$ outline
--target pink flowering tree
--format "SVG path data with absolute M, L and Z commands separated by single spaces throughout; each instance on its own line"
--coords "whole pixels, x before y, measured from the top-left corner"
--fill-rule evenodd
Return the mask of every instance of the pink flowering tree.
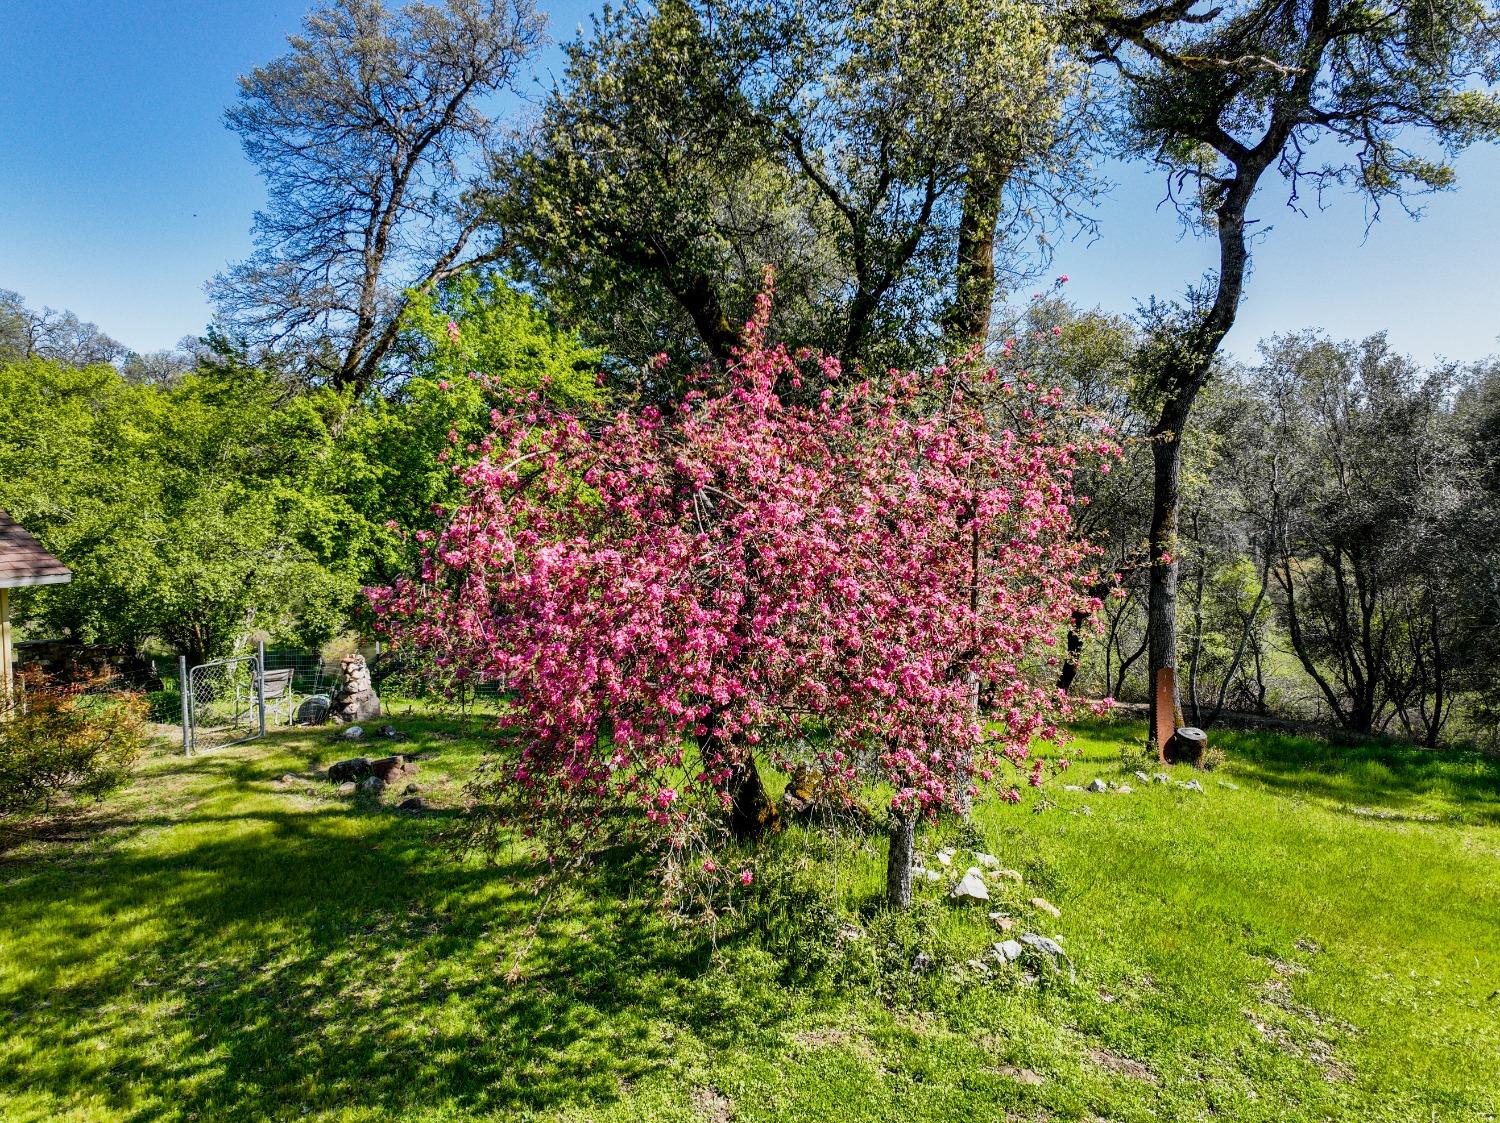
M 620 838 L 661 842 L 674 853 L 714 823 L 751 837 L 775 824 L 758 769 L 811 765 L 834 792 L 876 783 L 891 789 L 890 901 L 908 904 L 915 823 L 947 811 L 964 813 L 984 787 L 1018 799 L 1017 782 L 1042 780 L 1032 741 L 1054 737 L 1069 700 L 1054 688 L 1057 640 L 1075 614 L 1095 607 L 1085 592 L 1090 551 L 1072 532 L 1071 475 L 1080 458 L 1111 455 L 1109 444 L 1061 439 L 1079 428 L 1060 395 L 998 370 L 941 369 L 846 385 L 835 361 L 764 344 L 770 301 L 766 294 L 717 390 L 690 392 L 672 413 L 622 411 L 592 424 L 532 400 L 494 415 L 494 431 L 464 475 L 467 499 L 426 551 L 420 577 L 370 594 L 392 643 L 422 650 L 445 674 L 504 680 L 514 695 L 520 750 L 490 770 L 484 801 L 561 852 Z M 982 686 L 992 708 L 986 721 L 977 705 Z

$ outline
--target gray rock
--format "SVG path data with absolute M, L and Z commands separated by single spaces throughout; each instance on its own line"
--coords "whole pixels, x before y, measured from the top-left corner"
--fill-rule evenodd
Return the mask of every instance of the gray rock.
M 362 727 L 358 725 L 353 725 L 342 731 L 340 735 L 344 740 L 360 740 L 363 736 L 364 731 Z
M 1133 772 L 1134 777 L 1141 783 L 1150 783 L 1150 776 L 1143 771 L 1137 770 Z
M 339 795 L 351 795 L 356 791 L 357 787 L 356 783 L 352 781 L 348 781 L 341 784 L 337 790 Z
M 1087 786 L 1087 790 L 1091 792 L 1104 792 L 1108 790 L 1108 786 L 1102 778 L 1096 778 Z
M 918 952 L 913 961 L 911 968 L 913 974 L 923 974 L 931 970 L 933 963 L 932 958 L 927 952 Z
M 1164 784 L 1171 782 L 1171 778 L 1168 774 L 1157 772 L 1152 775 L 1153 782 Z
M 941 881 L 942 877 L 941 872 L 934 870 L 922 870 L 921 874 L 929 883 Z
M 428 809 L 426 801 L 419 796 L 414 796 L 403 800 L 397 804 L 397 809 L 405 811 L 419 811 Z
M 1079 785 L 1067 784 L 1063 786 L 1063 790 L 1069 792 L 1082 792 L 1086 789 Z
M 1180 784 L 1180 787 L 1185 790 L 1203 793 L 1204 789 L 1199 781 L 1195 779 Z
M 293 774 L 287 773 L 289 774 L 284 774 L 279 778 L 279 782 L 285 785 L 296 783 L 299 778 Z
M 1023 945 L 1015 939 L 1008 939 L 1003 941 L 999 941 L 992 944 L 991 951 L 994 957 L 1001 963 L 1011 963 L 1019 959 L 1023 952 Z
M 382 708 L 379 698 L 371 691 L 363 691 L 356 694 L 342 696 L 333 704 L 335 715 L 342 720 L 368 721 L 382 717 Z
M 1121 784 L 1117 790 L 1120 794 L 1133 794 L 1133 789 L 1127 784 Z
M 404 790 L 404 794 L 409 795 L 414 795 L 420 792 L 421 790 L 420 786 L 415 783 L 408 783 Z
M 1019 942 L 1042 956 L 1055 971 L 1060 971 L 1063 964 L 1067 965 L 1070 979 L 1076 980 L 1076 971 L 1069 956 L 1059 943 L 1051 938 L 1034 934 L 1025 934 L 1019 937 Z
M 966 902 L 979 901 L 986 901 L 990 899 L 987 887 L 978 871 L 971 868 L 950 893 L 950 899 Z
M 1228 790 L 1235 791 L 1240 790 L 1239 786 L 1229 781 L 1221 780 L 1217 782 L 1219 786 Z
M 392 726 L 387 724 L 381 728 L 380 735 L 390 739 L 395 739 L 401 736 L 400 732 Z
M 977 974 L 987 977 L 991 976 L 993 973 L 989 966 L 978 958 L 967 960 L 965 965 L 967 969 Z
M 362 792 L 373 794 L 378 794 L 382 792 L 386 786 L 385 781 L 379 777 L 371 775 L 359 782 L 358 789 Z
M 329 767 L 327 772 L 328 778 L 331 782 L 338 783 L 361 780 L 370 774 L 370 763 L 367 757 L 356 757 L 337 762 Z

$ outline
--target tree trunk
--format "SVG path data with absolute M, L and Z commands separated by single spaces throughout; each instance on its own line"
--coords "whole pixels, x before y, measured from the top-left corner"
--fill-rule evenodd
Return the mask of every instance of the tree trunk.
M 1072 616 L 1066 639 L 1066 655 L 1057 684 L 1057 689 L 1064 694 L 1068 694 L 1080 668 L 1084 639 L 1081 630 L 1088 617 L 1080 612 L 1075 612 Z
M 978 167 L 970 171 L 965 181 L 957 240 L 954 301 L 944 318 L 944 325 L 958 354 L 973 348 L 983 349 L 988 341 L 989 323 L 995 297 L 994 238 L 1010 169 Z
M 731 797 L 730 828 L 736 839 L 753 842 L 779 826 L 779 812 L 771 800 L 752 756 L 748 756 L 733 768 L 726 790 Z
M 1153 475 L 1153 498 L 1149 540 L 1150 560 L 1147 614 L 1150 715 L 1149 734 L 1152 745 L 1159 745 L 1183 723 L 1180 700 L 1175 682 L 1178 660 L 1176 617 L 1179 565 L 1176 555 L 1180 497 L 1181 459 L 1181 436 L 1189 405 L 1175 396 L 1164 403 L 1161 418 L 1152 433 Z M 1170 712 L 1162 713 L 1159 686 L 1163 669 L 1172 671 L 1172 684 L 1168 696 Z
M 912 896 L 912 875 L 916 818 L 913 813 L 893 815 L 889 835 L 889 847 L 886 886 L 888 907 L 897 910 L 904 910 L 910 907 Z
M 705 768 L 728 767 L 729 773 L 724 789 L 731 802 L 728 817 L 728 825 L 734 837 L 742 841 L 753 841 L 779 826 L 779 813 L 760 776 L 753 755 L 738 735 L 728 744 L 716 731 L 716 716 L 711 714 L 706 721 L 710 731 L 699 739 L 699 749 Z

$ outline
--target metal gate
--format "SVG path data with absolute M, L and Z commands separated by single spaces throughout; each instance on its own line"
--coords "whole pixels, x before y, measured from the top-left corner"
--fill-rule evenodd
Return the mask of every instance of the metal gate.
M 182 718 L 184 755 L 191 755 L 197 750 L 236 744 L 265 736 L 266 714 L 264 668 L 264 648 L 262 643 L 254 655 L 220 659 L 189 668 L 185 657 L 179 658 L 179 671 L 182 690 Z

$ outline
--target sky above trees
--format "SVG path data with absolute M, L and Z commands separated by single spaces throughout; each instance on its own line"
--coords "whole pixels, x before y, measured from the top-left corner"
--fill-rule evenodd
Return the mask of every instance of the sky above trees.
M 304 0 L 262 0 L 254 5 L 208 6 L 177 0 L 122 6 L 94 0 L 62 0 L 8 11 L 0 44 L 0 143 L 9 156 L 0 166 L 0 286 L 20 291 L 31 306 L 69 307 L 139 351 L 163 348 L 203 329 L 209 313 L 203 282 L 250 251 L 249 220 L 265 198 L 263 186 L 222 120 L 240 75 L 280 54 L 308 8 Z M 1491 281 L 1500 228 L 1487 186 L 1500 174 L 1500 153 L 1484 147 L 1459 158 L 1459 190 L 1430 198 L 1420 223 L 1394 211 L 1367 233 L 1361 202 L 1346 196 L 1330 199 L 1330 214 L 1298 217 L 1269 191 L 1254 213 L 1278 232 L 1258 248 L 1250 296 L 1227 347 L 1246 358 L 1264 335 L 1315 326 L 1350 339 L 1386 329 L 1394 346 L 1424 360 L 1437 356 L 1468 360 L 1500 350 L 1500 308 Z M 1173 298 L 1215 259 L 1212 242 L 1177 234 L 1177 217 L 1164 204 L 1161 174 L 1141 165 L 1110 168 L 1116 187 L 1097 209 L 1101 236 L 1058 246 L 1054 271 L 1070 274 L 1072 299 L 1122 312 L 1152 295 Z M 561 64 L 559 47 L 596 6 L 589 0 L 544 3 L 554 44 L 543 55 L 534 81 L 522 85 L 538 94 Z M 524 103 L 496 107 L 527 113 Z

